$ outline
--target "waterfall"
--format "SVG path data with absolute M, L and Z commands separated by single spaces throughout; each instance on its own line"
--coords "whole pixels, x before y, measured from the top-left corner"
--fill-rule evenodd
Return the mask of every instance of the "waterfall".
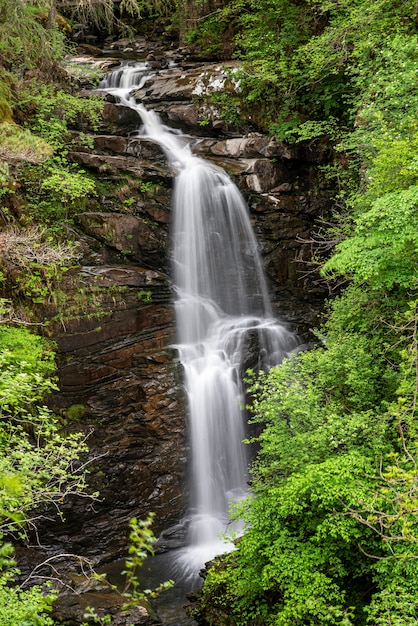
M 162 125 L 154 112 L 148 111 L 131 96 L 132 90 L 140 85 L 147 70 L 145 65 L 136 64 L 113 73 L 99 86 L 118 97 L 121 103 L 136 110 L 141 117 L 144 135 L 161 146 L 176 174 L 173 205 L 172 242 L 172 259 L 177 330 L 177 350 L 184 369 L 184 382 L 188 400 L 188 412 L 191 453 L 191 501 L 188 545 L 181 553 L 179 560 L 184 570 L 195 572 L 214 556 L 233 547 L 220 539 L 219 535 L 228 529 L 229 505 L 247 494 L 248 462 L 246 447 L 242 442 L 245 437 L 244 394 L 242 379 L 245 356 L 250 349 L 258 356 L 258 366 L 266 369 L 281 362 L 284 355 L 296 345 L 295 337 L 273 318 L 256 239 L 250 223 L 247 207 L 238 189 L 224 171 L 212 164 L 193 155 L 187 139 Z

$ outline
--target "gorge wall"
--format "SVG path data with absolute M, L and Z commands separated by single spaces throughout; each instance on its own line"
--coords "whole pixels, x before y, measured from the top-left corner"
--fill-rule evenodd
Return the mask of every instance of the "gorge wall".
M 58 346 L 60 391 L 53 401 L 58 411 L 67 416 L 72 428 L 85 430 L 90 449 L 92 487 L 100 492 L 96 503 L 74 498 L 64 505 L 66 521 L 47 521 L 42 531 L 43 553 L 71 552 L 93 557 L 97 563 L 107 562 L 126 553 L 128 521 L 133 515 L 143 519 L 150 510 L 156 513 L 154 530 L 158 533 L 176 523 L 187 508 L 187 430 L 181 371 L 173 345 L 175 336 L 170 275 L 170 203 L 172 176 L 160 147 L 135 135 L 140 120 L 132 110 L 116 105 L 108 95 L 99 132 L 83 127 L 74 128 L 70 158 L 92 172 L 99 182 L 100 196 L 81 214 L 69 235 L 80 243 L 81 265 L 68 273 L 65 282 L 67 318 L 51 324 L 52 335 Z M 155 109 L 166 123 L 192 136 L 193 151 L 223 167 L 232 176 L 246 198 L 264 261 L 275 314 L 307 343 L 311 338 L 309 329 L 317 325 L 326 291 L 309 264 L 313 251 L 311 240 L 318 219 L 328 214 L 331 206 L 331 191 L 321 179 L 320 169 L 330 156 L 308 145 L 288 146 L 254 130 L 249 119 L 236 126 L 219 119 L 219 110 L 206 99 L 211 90 L 235 88 L 232 78 L 221 65 L 185 63 L 168 68 L 167 58 L 155 63 L 155 73 L 137 94 L 147 107 Z M 91 134 L 93 148 L 80 140 L 80 132 Z M 98 63 L 90 58 L 75 59 L 78 64 Z

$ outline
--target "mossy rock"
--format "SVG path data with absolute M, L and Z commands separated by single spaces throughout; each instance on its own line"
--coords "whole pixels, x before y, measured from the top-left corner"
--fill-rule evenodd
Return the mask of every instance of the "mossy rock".
M 56 24 L 60 30 L 68 34 L 71 34 L 72 28 L 68 21 L 60 14 L 58 12 L 55 16 L 55 20 Z M 45 27 L 47 26 L 49 18 L 49 11 L 36 10 L 35 13 L 37 21 Z
M 0 123 L 4 122 L 8 122 L 11 123 L 12 121 L 12 110 L 10 106 L 6 100 L 0 96 Z
M 11 89 L 14 82 L 12 75 L 8 72 L 1 68 L 0 69 L 0 122 L 13 122 L 13 111 L 11 106 L 12 96 Z

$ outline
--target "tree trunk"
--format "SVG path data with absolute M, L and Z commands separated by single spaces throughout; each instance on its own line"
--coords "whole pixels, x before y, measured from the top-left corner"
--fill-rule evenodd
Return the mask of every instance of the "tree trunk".
M 56 24 L 57 16 L 57 10 L 55 2 L 55 0 L 51 0 L 51 2 L 48 14 L 47 24 L 47 28 L 49 29 L 53 28 Z

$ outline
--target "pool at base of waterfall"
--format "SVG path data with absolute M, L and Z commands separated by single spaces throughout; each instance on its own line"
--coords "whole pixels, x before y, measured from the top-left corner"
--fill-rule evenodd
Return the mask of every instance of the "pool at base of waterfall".
M 197 622 L 187 616 L 185 606 L 187 602 L 187 594 L 198 590 L 203 582 L 197 570 L 194 575 L 183 576 L 179 571 L 178 561 L 184 557 L 184 549 L 173 550 L 147 558 L 143 565 L 137 572 L 142 589 L 155 589 L 163 582 L 170 579 L 174 580 L 175 584 L 172 588 L 162 592 L 158 598 L 152 601 L 152 606 L 162 626 L 196 626 Z M 122 573 L 125 568 L 125 560 L 118 560 L 102 568 L 99 573 L 106 574 L 107 580 L 122 590 L 126 579 Z

